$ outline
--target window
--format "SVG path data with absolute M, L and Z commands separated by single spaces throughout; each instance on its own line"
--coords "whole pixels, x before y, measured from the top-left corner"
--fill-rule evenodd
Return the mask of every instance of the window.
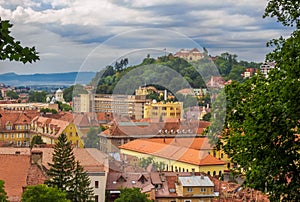
M 11 138 L 14 138 L 14 134 L 11 134 Z
M 192 192 L 193 191 L 192 188 L 188 187 L 187 190 L 188 192 Z
M 166 107 L 162 107 L 162 110 L 167 110 L 167 108 Z
M 99 200 L 99 196 L 97 195 L 95 195 L 95 202 L 98 202 Z
M 6 125 L 6 130 L 11 130 L 12 128 L 12 126 L 10 125 Z
M 191 202 L 191 200 L 184 200 L 184 202 Z
M 201 192 L 206 192 L 206 188 L 201 188 Z
M 95 188 L 99 188 L 99 181 L 95 181 Z

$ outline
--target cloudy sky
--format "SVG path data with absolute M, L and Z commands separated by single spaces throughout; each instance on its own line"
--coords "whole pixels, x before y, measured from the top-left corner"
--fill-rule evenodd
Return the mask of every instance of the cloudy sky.
M 20 74 L 55 72 L 86 71 L 97 71 L 109 64 L 113 64 L 118 58 L 128 57 L 131 64 L 138 62 L 148 54 L 154 56 L 168 52 L 175 52 L 182 48 L 205 47 L 211 55 L 227 52 L 237 54 L 239 60 L 255 61 L 260 62 L 264 60 L 266 53 L 271 50 L 264 46 L 268 40 L 282 35 L 286 36 L 291 32 L 285 29 L 274 19 L 261 19 L 267 2 L 266 0 L 185 0 L 181 1 L 175 0 L 50 0 L 0 0 L 0 15 L 3 20 L 9 20 L 13 23 L 12 34 L 15 38 L 21 41 L 24 46 L 35 46 L 40 56 L 40 61 L 33 64 L 22 64 L 14 62 L 1 62 L 0 73 L 13 72 Z

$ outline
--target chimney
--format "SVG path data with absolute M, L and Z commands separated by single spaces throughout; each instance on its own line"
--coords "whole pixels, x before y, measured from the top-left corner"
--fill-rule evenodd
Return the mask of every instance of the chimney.
M 31 164 L 34 165 L 42 165 L 42 160 L 43 152 L 38 150 L 34 150 L 36 151 L 32 151 L 31 154 Z

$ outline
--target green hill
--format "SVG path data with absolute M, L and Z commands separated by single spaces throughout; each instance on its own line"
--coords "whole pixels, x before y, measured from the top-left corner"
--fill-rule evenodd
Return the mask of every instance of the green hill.
M 129 94 L 133 94 L 135 89 L 143 85 L 154 85 L 160 88 L 165 88 L 174 93 L 179 90 L 185 88 L 206 88 L 206 83 L 210 78 L 212 76 L 222 75 L 225 80 L 233 80 L 242 81 L 243 79 L 241 75 L 246 68 L 251 67 L 258 68 L 260 64 L 252 62 L 240 61 L 236 60 L 237 56 L 228 53 L 224 53 L 219 56 L 214 57 L 214 61 L 210 57 L 206 57 L 202 60 L 190 63 L 183 59 L 175 57 L 171 54 L 167 56 L 162 56 L 155 59 L 149 56 L 145 58 L 141 64 L 127 67 L 128 61 L 127 57 L 119 62 L 116 62 L 114 66 L 108 66 L 104 69 L 96 74 L 92 80 L 90 85 L 97 86 L 96 93 L 110 94 L 112 93 Z

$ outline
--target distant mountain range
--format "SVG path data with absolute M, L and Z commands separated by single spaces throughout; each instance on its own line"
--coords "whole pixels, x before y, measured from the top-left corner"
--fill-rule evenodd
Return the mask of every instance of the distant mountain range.
M 14 73 L 10 73 L 0 74 L 0 83 L 4 83 L 5 85 L 18 86 L 42 85 L 63 85 L 84 84 L 88 84 L 94 77 L 96 73 L 97 72 L 69 72 L 65 73 L 56 73 L 42 74 L 20 75 Z

